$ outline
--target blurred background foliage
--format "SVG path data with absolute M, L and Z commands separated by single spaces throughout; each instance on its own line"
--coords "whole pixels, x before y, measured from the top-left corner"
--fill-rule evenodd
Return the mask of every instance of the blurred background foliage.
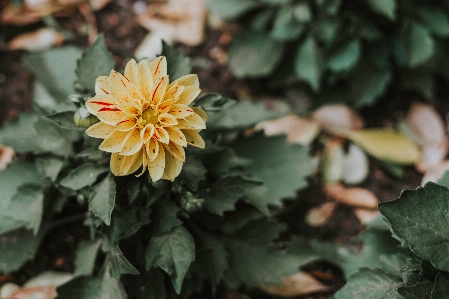
M 416 0 L 363 0 L 359 1 L 343 0 L 210 0 L 210 9 L 224 19 L 235 21 L 240 24 L 242 28 L 231 42 L 228 54 L 228 65 L 236 76 L 261 80 L 267 83 L 258 85 L 271 91 L 283 88 L 287 90 L 299 90 L 311 99 L 312 106 L 333 102 L 346 103 L 358 108 L 365 107 L 373 104 L 381 98 L 391 95 L 413 95 L 415 99 L 428 100 L 434 97 L 439 84 L 444 86 L 449 78 L 449 58 L 447 54 L 449 47 L 449 1 L 437 0 L 430 1 Z

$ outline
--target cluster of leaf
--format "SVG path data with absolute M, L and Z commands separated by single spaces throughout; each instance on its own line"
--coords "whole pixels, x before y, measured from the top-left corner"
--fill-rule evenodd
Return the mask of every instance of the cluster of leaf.
M 298 267 L 319 256 L 309 253 L 298 252 L 288 253 L 275 241 L 286 226 L 269 216 L 270 209 L 282 206 L 281 198 L 295 196 L 296 189 L 306 186 L 306 178 L 313 170 L 307 147 L 285 143 L 284 136 L 267 138 L 257 133 L 247 137 L 242 133 L 258 122 L 285 113 L 282 105 L 268 111 L 264 104 L 247 101 L 236 102 L 216 94 L 205 94 L 193 102 L 208 113 L 207 129 L 202 132 L 207 145 L 204 150 L 188 148 L 181 174 L 174 182 L 164 181 L 152 182 L 148 174 L 140 176 L 114 177 L 109 171 L 109 155 L 97 149 L 100 141 L 88 137 L 73 124 L 73 113 L 77 107 L 66 98 L 75 92 L 86 98 L 93 96 L 95 79 L 101 75 L 108 75 L 114 64 L 112 56 L 107 50 L 102 37 L 83 53 L 75 47 L 66 47 L 24 56 L 24 62 L 37 78 L 34 92 L 35 112 L 21 114 L 19 119 L 8 123 L 0 131 L 0 143 L 14 148 L 21 158 L 16 160 L 4 171 L 0 172 L 0 273 L 7 273 L 18 270 L 28 261 L 34 258 L 45 235 L 56 226 L 71 221 L 83 221 L 91 235 L 77 249 L 75 264 L 75 279 L 58 289 L 58 298 L 128 298 L 125 288 L 131 298 L 165 298 L 175 292 L 185 299 L 206 285 L 214 292 L 224 283 L 231 287 L 279 284 L 282 277 L 296 273 Z M 163 53 L 167 58 L 170 81 L 190 72 L 189 61 L 179 52 L 164 45 Z
M 233 39 L 229 47 L 228 60 L 231 70 L 239 77 L 269 77 L 271 85 L 284 87 L 291 83 L 304 82 L 303 90 L 307 90 L 316 103 L 331 102 L 341 102 L 350 103 L 358 107 L 370 105 L 386 93 L 390 86 L 394 90 L 415 92 L 425 98 L 431 98 L 434 91 L 434 80 L 436 75 L 449 80 L 449 61 L 446 54 L 449 45 L 447 38 L 449 34 L 449 7 L 447 1 L 393 0 L 365 0 L 361 1 L 341 0 L 210 0 L 210 9 L 225 18 L 240 21 L 244 28 Z
M 422 299 L 435 298 L 446 298 L 449 293 L 449 265 L 448 261 L 449 249 L 448 221 L 449 209 L 449 188 L 449 177 L 447 174 L 440 183 L 444 186 L 430 183 L 416 189 L 403 191 L 398 199 L 392 201 L 380 203 L 379 208 L 385 222 L 380 220 L 372 224 L 371 228 L 362 235 L 364 250 L 357 257 L 352 256 L 350 263 L 343 264 L 346 272 L 350 273 L 347 278 L 348 282 L 342 289 L 335 294 L 335 299 L 360 298 L 384 299 L 391 298 Z

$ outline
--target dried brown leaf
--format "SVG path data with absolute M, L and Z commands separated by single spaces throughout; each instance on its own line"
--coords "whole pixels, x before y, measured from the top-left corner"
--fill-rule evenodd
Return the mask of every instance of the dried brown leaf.
M 37 51 L 49 49 L 53 46 L 62 44 L 64 40 L 64 37 L 62 33 L 50 28 L 42 28 L 35 31 L 21 34 L 17 36 L 7 44 L 10 50 L 20 50 Z
M 328 184 L 324 186 L 324 190 L 328 199 L 328 200 L 332 200 L 342 204 L 354 207 L 362 208 L 367 209 L 376 209 L 379 201 L 376 195 L 372 192 L 364 188 L 356 187 L 347 187 L 341 184 Z
M 10 147 L 7 147 L 0 145 L 0 170 L 2 170 L 6 169 L 7 165 L 12 162 L 12 159 L 15 154 L 14 150 Z
M 262 285 L 260 286 L 262 290 L 270 294 L 285 297 L 292 297 L 307 294 L 319 292 L 326 292 L 330 291 L 330 287 L 327 286 L 317 280 L 311 275 L 305 272 L 301 271 L 296 274 L 282 279 L 282 284 L 279 286 L 272 286 Z
M 305 217 L 305 221 L 309 226 L 316 227 L 321 226 L 326 224 L 332 215 L 337 205 L 336 202 L 327 202 L 317 207 L 311 208 L 307 213 Z
M 355 111 L 348 107 L 344 105 L 325 105 L 320 108 L 312 113 L 312 118 L 317 121 L 325 132 L 338 135 L 343 133 L 348 130 L 358 130 L 364 128 L 364 120 Z

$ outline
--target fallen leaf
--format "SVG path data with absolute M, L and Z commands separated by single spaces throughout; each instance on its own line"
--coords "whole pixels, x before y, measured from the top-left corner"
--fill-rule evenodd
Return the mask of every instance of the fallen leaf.
M 369 129 L 346 132 L 346 137 L 364 149 L 367 153 L 380 160 L 381 160 L 398 164 L 415 164 L 420 158 L 421 154 L 418 145 L 414 143 L 403 135 L 391 129 L 384 128 L 380 129 Z
M 12 162 L 12 158 L 15 154 L 14 150 L 10 147 L 7 147 L 0 145 L 0 170 L 2 170 L 6 169 L 7 165 Z
M 369 161 L 367 156 L 360 147 L 354 144 L 350 144 L 348 150 L 347 154 L 344 155 L 343 162 L 343 166 L 342 181 L 347 184 L 358 184 L 364 181 L 367 177 L 369 173 Z
M 429 169 L 425 172 L 423 177 L 421 181 L 421 186 L 423 186 L 428 182 L 433 182 L 437 183 L 439 179 L 441 179 L 445 173 L 445 172 L 449 170 L 449 160 L 445 160 L 443 161 L 437 165 Z
M 365 225 L 370 223 L 377 218 L 380 214 L 380 213 L 377 209 L 375 210 L 370 210 L 358 208 L 357 207 L 354 211 L 355 216 L 359 219 L 360 223 Z
M 62 33 L 50 28 L 42 28 L 35 31 L 27 33 L 20 34 L 10 41 L 7 46 L 9 50 L 21 50 L 36 51 L 47 50 L 53 46 L 62 44 L 64 41 L 64 36 Z
M 311 116 L 314 120 L 318 122 L 324 131 L 331 134 L 339 135 L 349 130 L 358 130 L 364 128 L 364 120 L 355 111 L 348 107 L 344 105 L 324 105 L 317 110 L 313 112 Z
M 5 283 L 0 289 L 0 298 L 10 298 L 12 294 L 20 288 L 17 284 L 11 283 L 7 282 L 9 283 Z
M 324 149 L 323 157 L 321 163 L 321 167 L 322 179 L 325 184 L 330 183 L 337 183 L 341 180 L 343 172 L 343 167 L 344 153 L 342 143 L 342 139 L 337 137 L 327 140 Z
M 279 286 L 274 286 L 260 285 L 261 289 L 267 293 L 279 296 L 286 297 L 292 297 L 307 294 L 319 292 L 327 292 L 332 289 L 317 280 L 311 275 L 305 272 L 301 271 L 296 274 L 282 279 L 282 284 Z
M 316 227 L 326 224 L 332 215 L 337 205 L 335 202 L 327 202 L 320 205 L 320 206 L 309 209 L 305 216 L 305 221 L 309 226 Z
M 424 142 L 425 144 L 430 145 L 437 145 L 442 143 L 445 139 L 445 128 L 444 123 L 441 117 L 434 107 L 430 105 L 422 103 L 415 103 L 411 105 L 411 106 L 407 114 L 406 119 L 412 128 Z
M 447 154 L 449 149 L 449 142 L 445 137 L 442 143 L 438 144 L 426 144 L 421 147 L 422 154 L 420 159 L 415 166 L 416 170 L 423 173 L 430 169 L 439 165 L 443 161 Z
M 173 37 L 174 35 L 173 30 L 174 30 L 172 26 L 166 26 L 163 23 L 160 28 L 151 32 L 147 34 L 143 40 L 136 49 L 133 55 L 139 60 L 146 58 L 153 59 L 157 56 L 162 52 L 162 45 L 161 41 L 163 40 L 168 44 L 173 44 Z
M 318 123 L 315 121 L 299 117 L 295 115 L 290 115 L 273 120 L 264 121 L 256 125 L 255 130 L 264 130 L 265 135 L 268 136 L 287 134 L 287 142 L 295 143 L 307 146 L 314 140 L 319 133 L 320 129 Z
M 341 184 L 326 184 L 324 187 L 324 191 L 326 195 L 328 200 L 337 202 L 346 205 L 359 208 L 370 209 L 376 209 L 379 201 L 376 195 L 372 192 L 364 188 L 356 187 L 347 187 Z
M 7 25 L 23 26 L 28 24 L 35 23 L 39 21 L 44 17 L 48 15 L 61 16 L 66 16 L 72 14 L 73 6 L 68 7 L 60 4 L 59 2 L 54 0 L 45 1 L 28 1 L 21 5 L 16 5 L 11 3 L 6 6 L 1 10 L 0 19 L 0 23 Z M 80 0 L 77 3 L 82 1 Z

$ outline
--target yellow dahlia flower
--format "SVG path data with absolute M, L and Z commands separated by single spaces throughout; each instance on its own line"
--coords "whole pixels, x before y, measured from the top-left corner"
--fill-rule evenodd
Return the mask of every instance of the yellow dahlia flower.
M 87 110 L 99 118 L 100 122 L 89 127 L 86 132 L 89 136 L 104 139 L 98 149 L 112 153 L 110 164 L 113 175 L 120 176 L 131 174 L 143 167 L 141 174 L 148 170 L 153 181 L 164 179 L 174 180 L 180 173 L 185 157 L 184 147 L 188 145 L 204 148 L 205 144 L 198 132 L 205 128 L 206 114 L 202 109 L 189 106 L 200 92 L 197 75 L 191 74 L 178 79 L 169 84 L 166 58 L 161 56 L 151 61 L 144 59 L 138 65 L 134 59 L 128 62 L 125 69 L 124 75 L 112 70 L 109 76 L 102 76 L 97 78 L 95 87 L 96 95 L 86 102 Z

